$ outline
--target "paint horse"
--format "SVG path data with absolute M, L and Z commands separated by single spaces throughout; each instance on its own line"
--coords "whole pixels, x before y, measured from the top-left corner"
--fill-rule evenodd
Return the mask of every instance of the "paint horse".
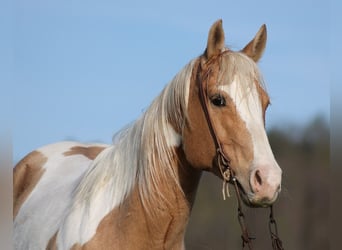
M 210 117 L 223 151 L 229 158 L 229 165 L 234 174 L 239 186 L 241 197 L 248 206 L 268 206 L 276 200 L 281 186 L 281 170 L 276 161 L 269 144 L 265 129 L 265 112 L 270 101 L 256 63 L 262 55 L 266 44 L 266 28 L 264 24 L 252 40 L 239 52 L 235 52 L 225 47 L 225 40 L 221 19 L 213 24 L 209 32 L 206 50 L 202 55 L 189 62 L 164 89 L 139 119 L 116 135 L 112 145 L 92 144 L 83 144 L 75 142 L 62 142 L 42 147 L 30 153 L 18 163 L 14 170 L 14 249 L 184 249 L 184 235 L 202 171 L 210 171 L 222 179 L 216 159 L 216 150 L 201 103 L 199 85 L 205 89 L 204 97 Z

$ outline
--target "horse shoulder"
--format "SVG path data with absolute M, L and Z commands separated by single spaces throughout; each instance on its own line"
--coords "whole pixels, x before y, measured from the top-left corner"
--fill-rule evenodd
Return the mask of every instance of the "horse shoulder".
M 130 195 L 125 202 L 111 210 L 100 222 L 93 237 L 83 244 L 77 243 L 72 246 L 70 250 L 117 249 L 175 249 L 179 250 L 184 249 L 184 234 L 186 225 L 183 221 L 187 221 L 189 214 L 189 208 L 187 204 L 183 204 L 183 199 L 175 201 L 165 207 L 159 207 L 154 209 L 153 213 L 146 211 L 143 207 L 136 188 Z

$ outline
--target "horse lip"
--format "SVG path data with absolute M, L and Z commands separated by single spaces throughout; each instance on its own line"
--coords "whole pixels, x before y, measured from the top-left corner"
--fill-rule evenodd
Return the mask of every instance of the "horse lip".
M 239 179 L 236 179 L 236 183 L 239 190 L 239 193 L 240 197 L 245 205 L 252 208 L 263 207 L 264 207 L 264 205 L 257 203 L 253 203 L 250 199 L 248 195 L 241 184 L 238 180 Z

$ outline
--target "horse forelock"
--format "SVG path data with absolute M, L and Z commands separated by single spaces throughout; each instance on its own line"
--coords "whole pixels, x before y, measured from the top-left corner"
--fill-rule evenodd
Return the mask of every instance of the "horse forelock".
M 218 62 L 216 67 L 219 67 L 219 71 L 216 82 L 217 87 L 231 84 L 237 76 L 239 79 L 239 87 L 240 91 L 242 91 L 244 96 L 249 96 L 251 88 L 257 85 L 266 93 L 267 92 L 265 83 L 259 70 L 257 64 L 253 60 L 243 53 L 239 52 L 232 51 L 227 49 L 216 59 Z

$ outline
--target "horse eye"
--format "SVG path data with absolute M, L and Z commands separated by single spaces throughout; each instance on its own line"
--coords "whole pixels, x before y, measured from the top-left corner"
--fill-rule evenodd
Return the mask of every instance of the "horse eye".
M 213 104 L 218 107 L 222 107 L 226 106 L 226 102 L 225 98 L 221 95 L 216 95 L 212 97 L 211 100 L 212 104 Z

